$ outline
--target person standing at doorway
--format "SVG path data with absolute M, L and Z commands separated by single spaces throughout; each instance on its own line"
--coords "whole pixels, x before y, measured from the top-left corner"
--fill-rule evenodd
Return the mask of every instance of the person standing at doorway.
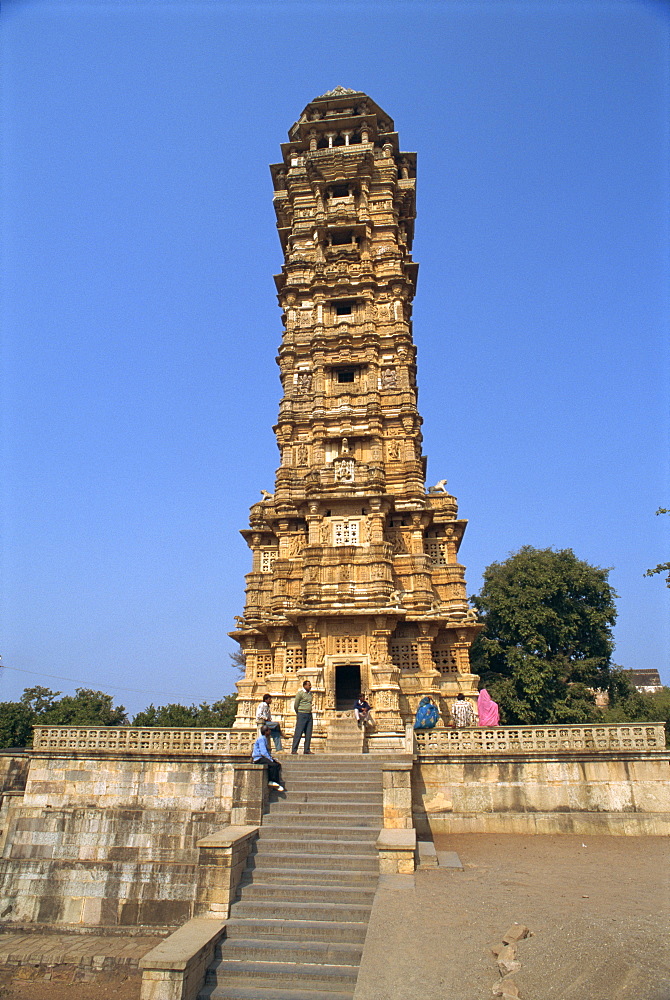
M 311 754 L 310 748 L 313 725 L 312 705 L 313 695 L 311 690 L 312 686 L 310 680 L 305 680 L 301 689 L 297 692 L 294 702 L 294 708 L 296 715 L 296 721 L 291 754 L 297 754 L 301 737 L 304 733 L 304 754 Z

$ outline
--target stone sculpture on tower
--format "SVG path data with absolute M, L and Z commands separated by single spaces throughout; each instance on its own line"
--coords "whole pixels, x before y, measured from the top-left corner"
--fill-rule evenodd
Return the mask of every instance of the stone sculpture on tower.
M 402 733 L 422 696 L 431 695 L 447 723 L 450 703 L 461 690 L 467 697 L 476 694 L 476 677 L 470 671 L 468 650 L 479 628 L 466 600 L 464 569 L 457 556 L 466 523 L 458 518 L 456 501 L 442 482 L 426 491 L 411 315 L 418 268 L 410 256 L 415 215 L 416 153 L 401 152 L 392 119 L 365 94 L 339 87 L 309 103 L 282 146 L 282 162 L 271 166 L 278 229 L 285 260 L 276 282 L 285 328 L 278 357 L 283 394 L 275 430 L 281 459 L 274 490 L 251 507 L 249 528 L 242 532 L 253 554 L 245 609 L 232 636 L 240 643 L 246 662 L 245 678 L 238 683 L 238 726 L 253 726 L 256 704 L 267 691 L 273 696 L 273 716 L 293 726 L 292 699 L 306 678 L 313 685 L 316 729 L 326 729 L 339 710 L 350 709 L 359 691 L 369 692 L 379 733 Z

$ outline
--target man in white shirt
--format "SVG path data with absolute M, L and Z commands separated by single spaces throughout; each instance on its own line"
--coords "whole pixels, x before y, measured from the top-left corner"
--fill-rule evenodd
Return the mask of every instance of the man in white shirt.
M 264 725 L 267 726 L 272 737 L 275 751 L 281 751 L 282 747 L 281 740 L 281 731 L 279 722 L 272 720 L 270 708 L 271 698 L 271 694 L 265 694 L 256 711 L 256 724 L 260 727 Z

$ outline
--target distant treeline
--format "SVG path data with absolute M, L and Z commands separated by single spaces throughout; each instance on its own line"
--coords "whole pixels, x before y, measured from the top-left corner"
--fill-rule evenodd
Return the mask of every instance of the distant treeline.
M 25 689 L 20 701 L 0 703 L 0 748 L 31 746 L 33 726 L 38 725 L 81 725 L 100 726 L 169 727 L 226 728 L 232 725 L 236 714 L 237 696 L 233 693 L 212 704 L 204 703 L 189 706 L 173 703 L 157 707 L 152 704 L 129 721 L 125 706 L 113 704 L 113 697 L 100 691 L 78 688 L 75 695 L 64 695 L 40 686 Z

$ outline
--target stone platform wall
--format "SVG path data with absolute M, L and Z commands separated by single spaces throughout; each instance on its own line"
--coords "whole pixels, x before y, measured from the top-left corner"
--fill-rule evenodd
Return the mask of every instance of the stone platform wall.
M 0 753 L 0 821 L 0 926 L 36 925 L 88 928 L 175 928 L 198 913 L 198 891 L 205 892 L 196 844 L 227 825 L 261 825 L 266 793 L 263 768 L 249 763 L 249 749 L 255 732 L 176 730 L 151 732 L 73 727 L 36 730 L 34 749 L 23 754 Z M 400 829 L 414 825 L 420 834 L 441 832 L 662 834 L 670 832 L 670 757 L 664 746 L 664 727 L 658 723 L 641 726 L 500 727 L 495 730 L 435 730 L 411 736 L 398 758 L 388 752 L 385 766 L 385 825 Z
M 0 917 L 4 923 L 31 923 L 175 927 L 192 916 L 197 882 L 197 841 L 231 821 L 236 768 L 233 761 L 172 756 L 64 754 L 60 752 L 45 753 L 35 752 L 30 759 L 23 794 L 3 795 L 4 847 L 0 867 Z
M 414 823 L 420 834 L 473 832 L 492 833 L 670 834 L 670 756 L 664 745 L 664 727 L 660 724 L 622 726 L 504 727 L 493 730 L 436 730 L 418 735 L 412 782 Z

